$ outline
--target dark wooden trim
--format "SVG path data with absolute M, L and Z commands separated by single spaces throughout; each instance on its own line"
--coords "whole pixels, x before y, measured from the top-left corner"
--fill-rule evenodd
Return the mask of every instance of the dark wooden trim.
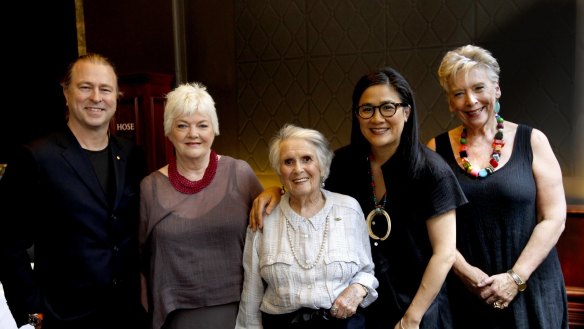
M 557 249 L 562 266 L 566 287 L 568 299 L 568 313 L 570 328 L 584 328 L 584 243 L 582 239 L 584 235 L 584 205 L 568 205 L 566 224 L 565 229 L 557 245 Z

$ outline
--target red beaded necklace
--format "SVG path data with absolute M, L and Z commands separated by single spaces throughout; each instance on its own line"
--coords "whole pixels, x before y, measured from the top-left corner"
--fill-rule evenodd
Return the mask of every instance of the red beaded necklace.
M 503 127 L 504 119 L 498 114 L 496 114 L 497 128 L 497 132 L 492 143 L 493 149 L 489 163 L 490 164 L 486 168 L 480 169 L 474 168 L 468 159 L 467 133 L 466 127 L 464 127 L 461 133 L 459 154 L 461 159 L 462 165 L 466 172 L 471 176 L 477 178 L 484 178 L 493 173 L 496 167 L 498 166 L 501 154 L 501 150 L 504 145 L 503 134 Z
M 209 185 L 214 177 L 215 176 L 218 164 L 218 157 L 215 151 L 211 150 L 209 163 L 202 178 L 197 181 L 192 181 L 181 175 L 178 171 L 175 156 L 171 157 L 169 161 L 168 174 L 169 179 L 173 187 L 178 191 L 185 194 L 194 194 L 200 191 Z

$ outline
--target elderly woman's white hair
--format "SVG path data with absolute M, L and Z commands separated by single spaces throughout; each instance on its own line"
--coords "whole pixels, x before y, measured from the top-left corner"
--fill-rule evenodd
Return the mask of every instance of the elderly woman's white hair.
M 166 100 L 164 114 L 164 130 L 165 136 L 169 136 L 172 129 L 173 121 L 177 118 L 184 115 L 189 116 L 195 113 L 200 113 L 209 117 L 215 136 L 219 135 L 219 124 L 214 101 L 203 84 L 195 82 L 182 84 L 166 95 Z
M 280 175 L 280 146 L 282 142 L 288 139 L 299 139 L 307 141 L 315 146 L 317 158 L 322 176 L 321 179 L 324 181 L 328 176 L 330 172 L 330 167 L 334 154 L 330 148 L 330 144 L 323 134 L 316 130 L 312 129 L 299 127 L 292 124 L 285 124 L 276 134 L 271 140 L 269 148 L 269 154 L 270 164 L 277 174 Z

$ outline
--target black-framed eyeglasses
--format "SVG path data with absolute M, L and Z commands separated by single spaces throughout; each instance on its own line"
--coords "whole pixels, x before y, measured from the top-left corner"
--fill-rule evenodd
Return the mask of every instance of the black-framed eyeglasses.
M 397 111 L 398 107 L 403 107 L 401 108 L 409 107 L 409 104 L 405 103 L 397 103 L 389 101 L 381 104 L 377 106 L 375 106 L 368 104 L 363 105 L 359 106 L 356 110 L 356 114 L 363 119 L 367 119 L 372 118 L 374 114 L 377 108 L 382 116 L 388 118 L 393 116 Z

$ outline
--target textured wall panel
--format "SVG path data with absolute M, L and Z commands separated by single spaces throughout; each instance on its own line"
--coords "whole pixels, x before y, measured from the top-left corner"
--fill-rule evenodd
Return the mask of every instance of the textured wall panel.
M 285 1 L 249 0 L 236 2 L 236 22 L 238 73 L 238 105 L 240 113 L 239 134 L 243 145 L 241 153 L 258 173 L 270 173 L 266 147 L 275 131 L 287 122 L 318 129 L 330 139 L 333 147 L 337 148 L 349 142 L 351 93 L 357 79 L 368 70 L 387 65 L 394 66 L 406 76 L 415 91 L 423 142 L 436 135 L 459 124 L 450 114 L 437 80 L 436 70 L 445 51 L 469 43 L 481 45 L 492 51 L 501 64 L 502 115 L 505 119 L 534 126 L 547 134 L 566 175 L 574 175 L 573 141 L 576 135 L 574 101 L 576 0 L 501 0 L 497 1 L 437 0 L 410 1 L 398 0 L 299 0 Z

